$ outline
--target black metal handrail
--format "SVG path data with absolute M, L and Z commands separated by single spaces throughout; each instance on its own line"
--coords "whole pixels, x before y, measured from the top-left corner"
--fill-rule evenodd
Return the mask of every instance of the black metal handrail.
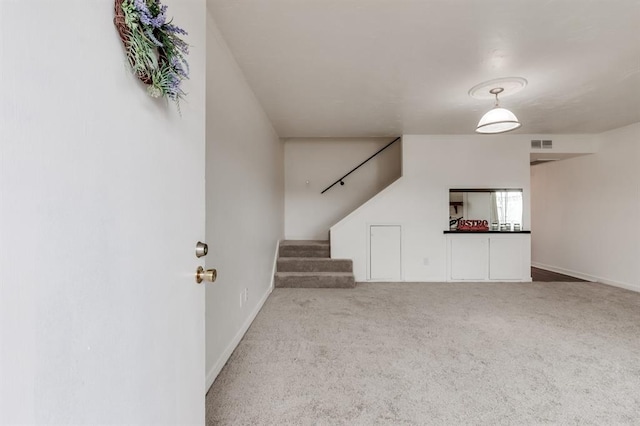
M 345 178 L 362 166 L 369 161 L 386 149 L 396 142 L 402 138 L 398 137 L 392 141 L 379 150 L 354 168 L 339 179 L 329 186 L 320 193 L 323 194 L 334 186 L 339 183 L 342 185 L 344 185 L 343 179 Z

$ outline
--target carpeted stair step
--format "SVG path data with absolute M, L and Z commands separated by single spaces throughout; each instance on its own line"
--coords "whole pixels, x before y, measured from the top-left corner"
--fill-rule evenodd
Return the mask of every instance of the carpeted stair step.
M 285 240 L 280 243 L 279 252 L 279 257 L 302 257 L 325 258 L 330 258 L 330 246 L 328 241 L 304 240 Z
M 304 257 L 280 257 L 277 262 L 277 272 L 353 272 L 352 259 L 336 259 L 326 258 Z
M 276 272 L 275 277 L 275 287 L 284 288 L 355 288 L 355 283 L 354 274 L 347 272 Z

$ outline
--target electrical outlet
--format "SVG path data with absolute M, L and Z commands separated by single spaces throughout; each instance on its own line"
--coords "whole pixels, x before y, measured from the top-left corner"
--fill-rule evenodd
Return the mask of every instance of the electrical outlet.
M 423 258 L 423 264 L 424 266 L 428 266 L 429 264 L 429 258 Z

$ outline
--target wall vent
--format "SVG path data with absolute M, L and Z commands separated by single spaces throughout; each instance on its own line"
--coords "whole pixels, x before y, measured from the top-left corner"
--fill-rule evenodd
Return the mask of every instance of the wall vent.
M 552 147 L 552 140 L 542 140 L 542 148 L 545 149 L 551 149 Z
M 542 147 L 542 141 L 540 140 L 531 140 L 531 148 L 534 149 L 541 149 Z

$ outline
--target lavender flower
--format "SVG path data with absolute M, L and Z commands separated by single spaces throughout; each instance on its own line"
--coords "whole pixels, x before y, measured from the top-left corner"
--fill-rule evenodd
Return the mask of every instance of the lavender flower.
M 188 65 L 185 60 L 177 57 L 173 57 L 171 60 L 171 64 L 174 70 L 180 77 L 184 78 L 188 78 Z
M 150 19 L 150 25 L 151 25 L 155 28 L 159 28 L 163 26 L 165 24 L 166 20 L 166 16 L 165 14 L 166 10 L 166 6 L 162 6 L 161 10 L 160 11 L 156 17 Z
M 134 0 L 134 5 L 137 11 L 142 15 L 146 15 L 147 17 L 151 17 L 151 13 L 149 10 L 145 0 Z
M 134 0 L 134 5 L 139 14 L 140 21 L 145 25 L 150 25 L 155 28 L 159 28 L 166 23 L 166 14 L 167 6 L 160 6 L 160 3 L 156 4 L 160 7 L 158 14 L 154 17 L 154 13 L 149 8 L 145 0 Z
M 131 39 L 126 44 L 128 58 L 135 73 L 139 76 L 150 76 L 152 81 L 147 90 L 150 96 L 155 97 L 165 96 L 176 102 L 179 111 L 179 102 L 186 94 L 180 87 L 183 80 L 188 79 L 189 65 L 185 57 L 189 52 L 189 45 L 179 36 L 188 35 L 186 31 L 167 20 L 167 6 L 161 4 L 161 0 L 122 0 L 123 11 L 125 15 L 127 25 L 131 32 Z
M 169 23 L 164 26 L 164 29 L 169 33 L 183 35 L 189 35 L 186 31 L 181 28 L 170 23 Z
M 151 18 L 149 18 L 149 16 L 144 14 L 140 14 L 140 21 L 143 25 L 147 25 L 147 26 L 151 25 Z
M 166 20 L 166 14 L 167 6 L 163 5 L 161 8 L 159 13 L 155 18 L 151 19 L 151 26 L 152 24 L 155 28 L 159 28 L 161 27 L 165 24 Z
M 182 54 L 187 55 L 189 52 L 189 48 L 188 44 L 179 38 L 175 37 L 172 37 L 172 40 L 175 46 Z
M 179 77 L 174 74 L 171 74 L 169 78 L 169 92 L 175 96 L 177 96 L 180 90 L 179 85 L 180 87 L 181 80 Z

